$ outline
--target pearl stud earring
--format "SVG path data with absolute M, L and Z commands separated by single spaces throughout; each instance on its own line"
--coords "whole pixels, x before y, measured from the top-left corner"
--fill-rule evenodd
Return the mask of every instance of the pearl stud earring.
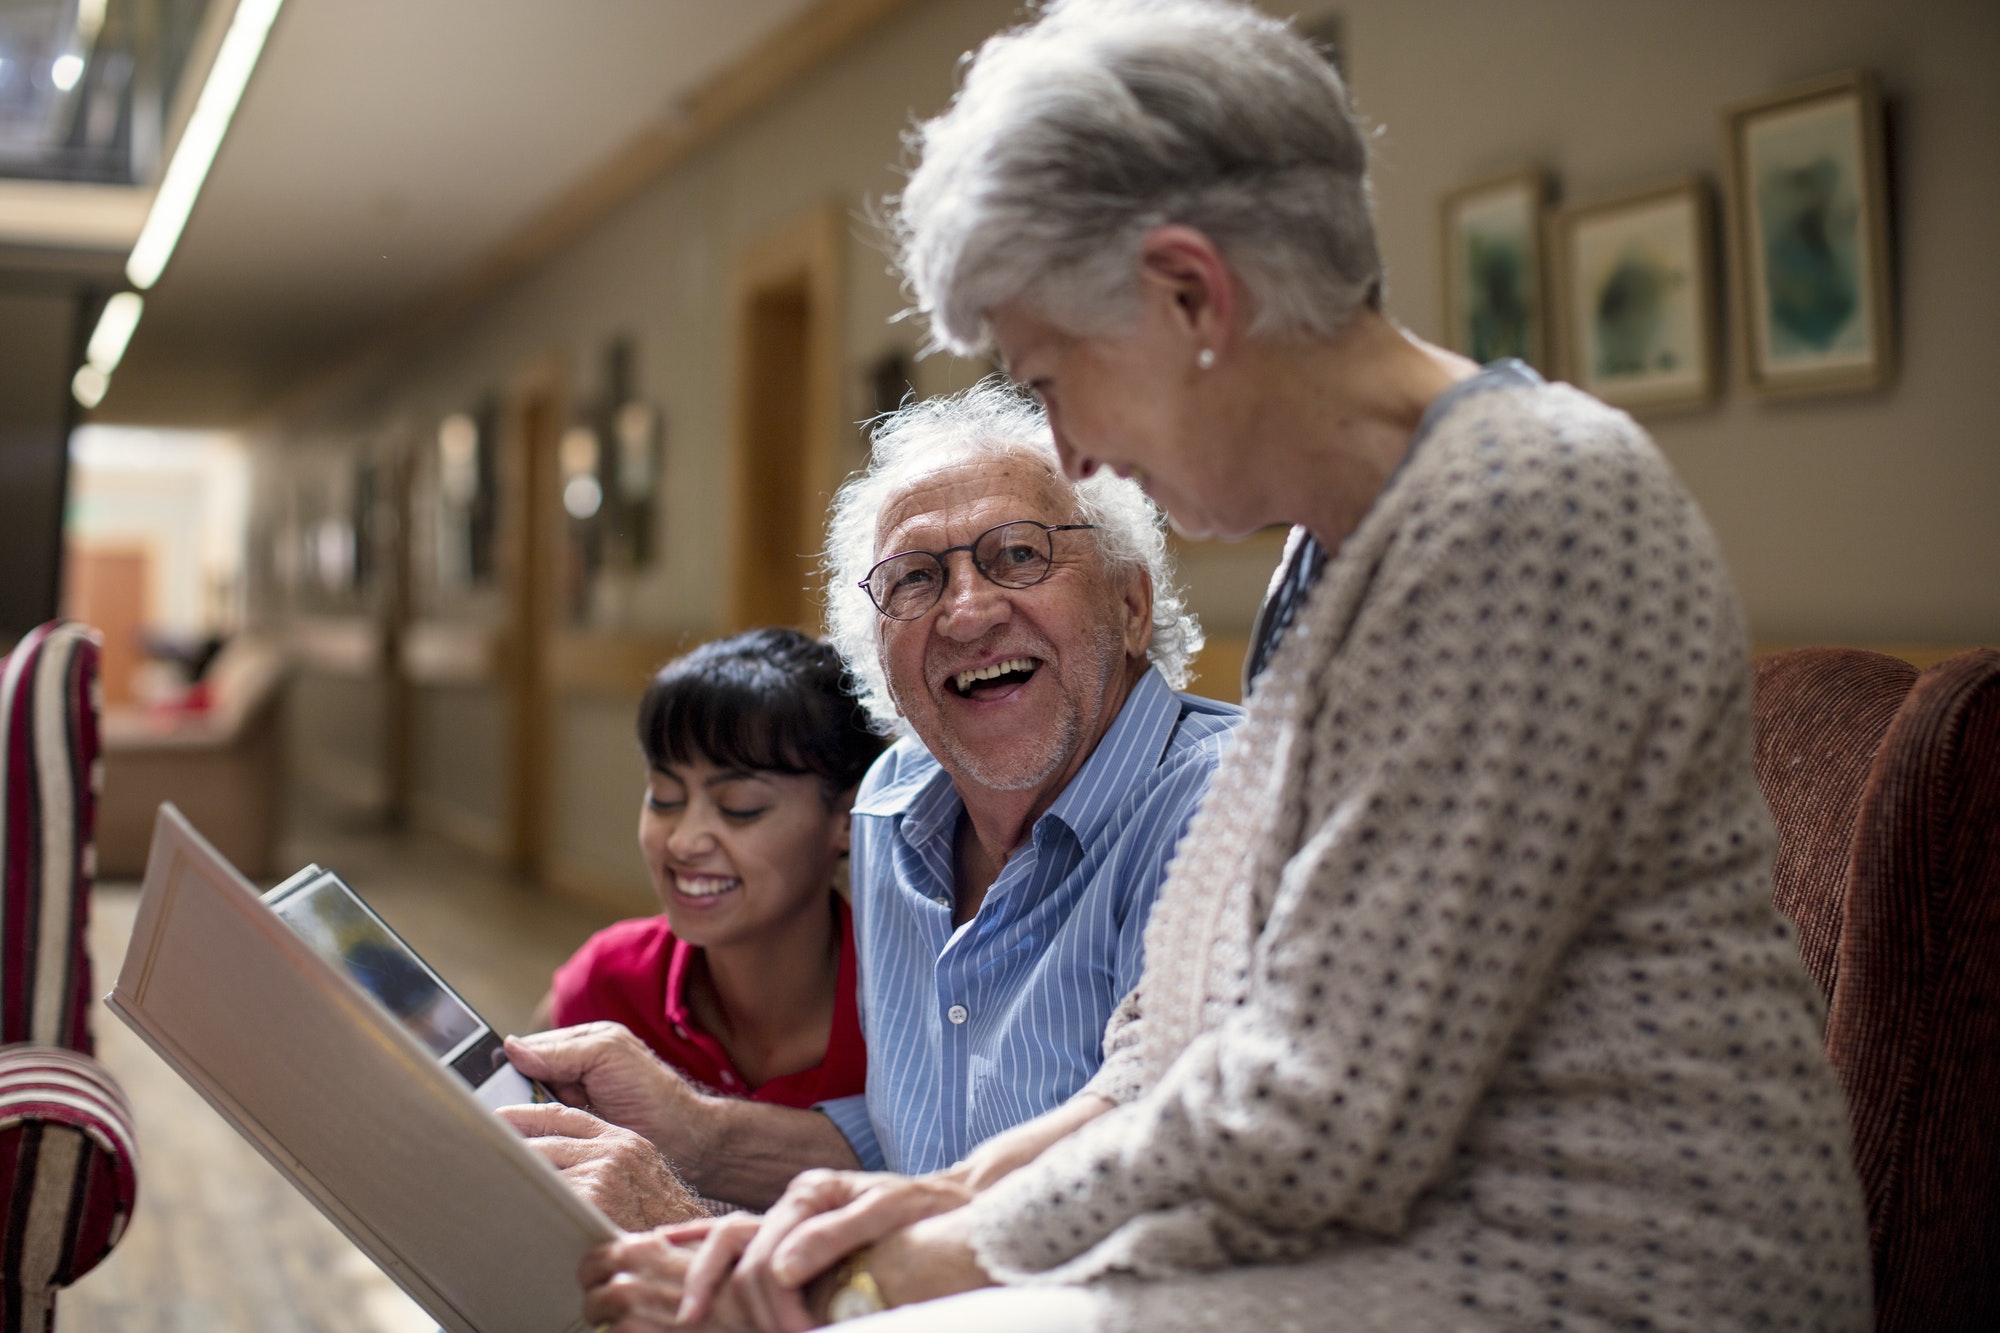
M 1197 366 L 1204 371 L 1214 368 L 1217 359 L 1215 349 L 1204 347 L 1198 352 L 1196 360 Z

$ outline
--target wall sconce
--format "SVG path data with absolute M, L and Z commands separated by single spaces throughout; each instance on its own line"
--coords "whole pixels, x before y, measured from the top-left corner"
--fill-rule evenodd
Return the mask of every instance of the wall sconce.
M 598 514 L 604 500 L 603 487 L 598 475 L 601 451 L 597 432 L 586 424 L 575 424 L 566 431 L 559 444 L 559 464 L 563 480 L 562 501 L 565 511 L 577 522 L 587 522 Z

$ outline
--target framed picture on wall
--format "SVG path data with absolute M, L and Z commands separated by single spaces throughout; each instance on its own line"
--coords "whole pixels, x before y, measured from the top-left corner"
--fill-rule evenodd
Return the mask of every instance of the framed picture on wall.
M 1759 392 L 1786 393 L 1872 389 L 1886 384 L 1894 374 L 1888 226 L 1881 101 L 1873 78 L 1866 73 L 1849 72 L 1794 87 L 1730 108 L 1723 114 L 1737 324 L 1745 380 Z
M 1445 340 L 1448 346 L 1482 363 L 1516 356 L 1545 371 L 1549 367 L 1544 291 L 1544 207 L 1548 194 L 1548 178 L 1540 171 L 1525 171 L 1476 184 L 1445 195 L 1441 207 Z
M 1560 368 L 1564 378 L 1609 403 L 1634 411 L 1664 410 L 1700 406 L 1713 400 L 1717 390 L 1712 202 L 1708 185 L 1699 177 L 1689 177 L 1558 211 L 1551 226 Z

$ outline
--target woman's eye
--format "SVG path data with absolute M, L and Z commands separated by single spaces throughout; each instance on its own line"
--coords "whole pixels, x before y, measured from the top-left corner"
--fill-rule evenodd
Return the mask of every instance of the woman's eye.
M 679 800 L 668 800 L 649 794 L 646 799 L 646 804 L 648 809 L 656 812 L 667 813 L 677 812 L 684 808 L 684 802 Z
M 1014 544 L 1003 548 L 999 557 L 999 563 L 1016 567 L 1036 563 L 1041 558 L 1040 553 L 1035 547 L 1022 544 Z
M 934 579 L 934 571 L 921 566 L 915 566 L 902 571 L 893 581 L 892 587 L 895 591 L 919 590 L 927 586 Z
M 746 822 L 757 818 L 766 813 L 768 807 L 742 808 L 717 807 L 725 818 L 735 821 Z

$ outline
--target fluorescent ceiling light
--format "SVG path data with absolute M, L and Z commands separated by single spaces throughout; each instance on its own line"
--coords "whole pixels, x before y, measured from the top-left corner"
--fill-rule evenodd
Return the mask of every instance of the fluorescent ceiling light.
M 132 292 L 121 292 L 109 299 L 87 346 L 87 363 L 108 377 L 119 364 L 143 310 L 143 298 Z
M 107 4 L 105 0 L 79 0 L 76 17 L 76 28 L 79 37 L 86 46 L 94 42 L 103 26 Z
M 156 193 L 148 217 L 128 260 L 126 275 L 135 287 L 148 290 L 158 279 L 174 249 L 258 59 L 282 0 L 240 0 L 190 117 Z
M 82 56 L 69 52 L 57 58 L 51 64 L 51 80 L 58 89 L 66 92 L 74 88 L 83 71 L 84 63 Z

